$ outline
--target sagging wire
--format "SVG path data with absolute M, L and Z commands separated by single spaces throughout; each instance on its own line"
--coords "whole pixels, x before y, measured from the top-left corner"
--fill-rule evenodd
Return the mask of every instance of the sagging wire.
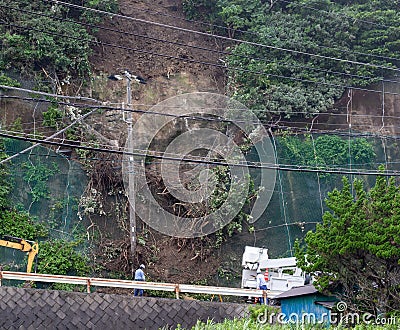
M 382 131 L 385 125 L 384 119 L 385 113 L 385 96 L 386 95 L 382 94 L 382 114 L 381 119 L 382 125 L 379 131 Z M 387 154 L 386 149 L 386 144 L 383 138 L 384 137 L 380 137 L 384 154 L 385 160 L 385 164 L 389 163 L 388 162 Z M 383 81 L 382 82 L 382 90 L 383 94 L 385 90 L 385 85 Z
M 350 172 L 352 168 L 351 151 L 351 128 L 352 124 L 351 120 L 353 100 L 353 90 L 349 88 L 348 93 L 348 97 L 349 99 L 347 103 L 347 113 L 348 133 L 348 147 L 349 167 Z M 352 196 L 354 193 L 353 184 L 352 186 L 351 184 L 351 188 Z M 351 173 L 349 174 L 350 182 L 352 182 L 352 177 Z
M 286 232 L 287 230 L 289 248 L 291 256 L 293 256 L 293 251 L 291 239 L 290 230 L 289 230 L 287 218 L 285 204 L 285 200 L 283 194 L 283 188 L 282 183 L 281 172 L 278 168 L 277 173 L 278 179 L 280 187 L 280 192 L 279 192 L 282 202 L 283 216 L 286 226 Z M 277 152 L 276 142 L 271 130 L 269 130 L 271 134 L 270 134 L 272 142 L 273 142 L 273 147 L 275 155 L 276 162 L 279 163 Z
M 318 184 L 319 196 L 321 211 L 321 216 L 323 216 L 323 202 L 321 189 L 320 178 L 320 174 L 321 173 L 317 172 L 317 180 Z M 317 155 L 315 146 L 315 142 L 313 136 L 313 135 L 311 132 L 313 127 L 314 121 L 317 117 L 314 117 L 311 124 L 310 131 L 311 138 L 313 147 L 314 155 L 315 162 L 317 163 Z

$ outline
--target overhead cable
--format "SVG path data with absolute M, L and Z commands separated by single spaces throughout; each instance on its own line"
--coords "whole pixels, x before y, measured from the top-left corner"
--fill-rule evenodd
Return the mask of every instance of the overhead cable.
M 162 116 L 166 116 L 180 118 L 189 118 L 210 121 L 231 122 L 233 121 L 249 123 L 257 123 L 252 121 L 244 121 L 243 118 L 233 118 L 229 119 L 197 116 L 189 115 L 181 115 L 165 112 L 158 112 L 150 109 L 158 106 L 155 104 L 135 104 L 127 105 L 136 108 L 127 108 L 123 106 L 121 102 L 114 103 L 91 98 L 90 101 L 95 102 L 95 105 L 83 103 L 56 101 L 51 99 L 47 99 L 31 97 L 27 97 L 16 95 L 8 95 L 0 94 L 0 99 L 18 99 L 26 101 L 49 103 L 55 102 L 61 105 L 72 106 L 79 108 L 93 108 L 93 107 L 106 110 L 115 110 L 138 113 L 149 114 L 154 114 Z M 324 112 L 312 113 L 305 111 L 297 111 L 292 113 L 293 115 L 304 114 L 312 116 L 321 116 L 346 117 L 347 113 Z M 377 118 L 381 119 L 383 115 L 365 114 L 356 113 L 351 116 L 355 118 Z M 19 91 L 19 89 L 12 86 L 0 85 L 0 88 Z M 400 119 L 400 116 L 389 115 L 385 114 L 382 118 L 389 119 Z M 48 96 L 55 98 L 66 98 L 62 95 L 48 93 Z M 229 110 L 242 110 L 247 107 L 243 106 L 243 108 L 233 107 L 229 107 Z M 206 108 L 202 107 L 193 107 L 190 109 L 198 110 L 200 112 Z M 207 107 L 207 109 L 223 110 L 223 107 Z M 279 111 L 276 110 L 272 111 L 268 111 L 268 113 L 277 114 L 283 114 Z M 176 108 L 176 106 L 163 105 L 162 108 Z M 29 93 L 36 93 L 35 90 L 26 89 L 25 91 Z M 251 110 L 252 112 L 265 111 L 267 109 L 260 109 L 258 110 Z M 140 109 L 139 106 L 147 108 L 148 109 Z M 327 125 L 337 125 L 328 123 Z M 79 97 L 70 97 L 75 98 L 79 99 Z M 285 122 L 285 120 L 279 120 Z
M 349 88 L 356 90 L 363 91 L 371 92 L 390 95 L 400 95 L 399 93 L 376 90 L 358 87 L 341 85 L 319 81 L 304 79 L 299 78 L 273 74 L 263 71 L 255 71 L 238 67 L 234 67 L 228 68 L 224 65 L 210 62 L 202 61 L 171 55 L 152 52 L 137 48 L 123 46 L 107 43 L 102 42 L 102 45 L 126 50 L 130 50 L 135 51 L 146 54 L 153 55 L 166 58 L 176 59 L 184 62 L 188 62 L 201 64 L 209 66 L 217 67 L 230 70 L 251 73 L 264 76 L 277 78 L 290 80 L 300 82 L 327 86 L 344 89 Z M 16 27 L 27 30 L 32 30 L 40 32 L 47 34 L 70 38 L 82 41 L 81 39 L 56 33 L 52 33 L 48 31 L 40 29 L 29 27 L 21 26 L 14 24 L 9 23 L 8 25 Z M 97 43 L 96 41 L 92 40 L 83 40 L 90 43 Z M 0 24 L 4 24 L 2 21 Z
M 21 136 L 15 136 L 4 133 L 0 130 L 0 136 L 4 137 L 39 143 L 73 148 L 100 152 L 120 154 L 128 156 L 150 157 L 158 159 L 165 159 L 180 162 L 200 164 L 209 164 L 222 166 L 267 169 L 273 169 L 283 171 L 303 172 L 314 173 L 329 173 L 351 175 L 367 175 L 390 176 L 400 176 L 400 172 L 393 170 L 378 171 L 362 170 L 354 170 L 349 171 L 345 169 L 336 170 L 320 168 L 313 168 L 296 165 L 287 166 L 279 164 L 271 164 L 252 162 L 229 163 L 222 161 L 215 161 L 191 158 L 187 158 L 187 155 L 182 155 L 179 157 L 175 157 L 155 154 L 153 151 L 146 150 L 142 150 L 139 152 L 132 152 L 109 149 L 104 149 L 86 146 L 62 143 L 47 140 L 47 141 L 34 138 L 30 138 Z
M 287 52 L 330 60 L 365 66 L 383 69 L 398 72 L 400 72 L 400 69 L 369 63 L 355 61 L 333 57 L 316 54 L 280 47 L 268 45 L 260 43 L 227 37 L 190 29 L 164 24 L 143 19 L 137 18 L 130 16 L 123 15 L 83 6 L 57 0 L 45 0 L 46 2 L 50 2 L 74 8 L 95 12 L 99 14 L 111 16 L 121 18 L 138 22 L 175 30 L 205 36 L 212 38 L 247 44 L 259 47 L 277 50 Z
M 239 54 L 234 54 L 231 52 L 188 44 L 175 41 L 171 41 L 137 33 L 129 32 L 124 31 L 103 26 L 96 25 L 70 19 L 66 19 L 37 12 L 7 6 L 0 4 L 0 7 L 5 7 L 9 9 L 18 11 L 49 18 L 54 19 L 60 21 L 64 21 L 71 22 L 88 27 L 106 31 L 118 33 L 137 37 L 151 40 L 164 43 L 201 50 L 209 52 L 221 54 L 227 56 L 231 56 L 233 55 L 244 59 L 255 60 L 261 61 L 267 58 L 257 57 Z M 351 77 L 359 79 L 380 81 L 384 82 L 399 83 L 399 81 L 381 78 L 377 78 L 369 76 L 365 76 L 336 71 L 309 66 L 305 65 L 301 65 L 281 63 L 282 67 L 294 67 L 316 71 L 323 72 L 333 75 L 339 75 Z M 367 56 L 369 54 L 362 54 Z M 393 60 L 399 60 L 394 58 L 393 58 Z M 278 60 L 279 64 L 281 62 Z

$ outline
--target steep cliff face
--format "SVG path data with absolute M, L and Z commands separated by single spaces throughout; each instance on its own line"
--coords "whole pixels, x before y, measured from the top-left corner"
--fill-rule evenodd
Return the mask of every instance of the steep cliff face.
M 212 38 L 184 31 L 184 29 L 193 30 L 207 30 L 206 26 L 185 20 L 180 0 L 119 0 L 120 15 L 107 18 L 97 33 L 98 44 L 95 48 L 91 58 L 94 74 L 89 91 L 91 96 L 103 101 L 119 105 L 126 100 L 126 81 L 113 82 L 106 78 L 110 75 L 126 69 L 146 79 L 147 85 L 132 84 L 132 109 L 146 110 L 166 99 L 180 94 L 199 91 L 224 94 L 226 82 L 220 54 L 215 51 L 225 49 L 226 45 Z M 215 274 L 218 268 L 220 274 L 233 270 L 238 276 L 240 268 L 240 256 L 244 245 L 253 244 L 256 235 L 245 233 L 236 236 L 230 247 L 226 246 L 221 256 L 207 250 L 205 259 L 198 252 L 198 247 L 189 242 L 172 239 L 155 232 L 151 232 L 146 226 L 141 226 L 141 235 L 148 240 L 138 247 L 139 259 L 150 262 L 147 272 L 152 279 L 161 281 L 188 282 L 202 279 Z M 365 132 L 377 132 L 389 135 L 398 135 L 400 128 L 397 115 L 400 110 L 400 97 L 392 93 L 400 93 L 399 84 L 386 83 L 384 89 L 386 94 L 356 90 L 345 94 L 337 104 L 334 117 L 326 114 L 309 121 L 308 126 L 317 129 L 350 129 Z M 87 119 L 88 133 L 94 135 L 102 143 L 116 147 L 124 147 L 127 135 L 127 125 L 123 120 L 120 110 L 116 110 L 103 114 L 95 115 Z M 1 106 L 2 116 L 9 125 L 23 114 L 22 122 L 34 122 L 31 108 L 22 102 L 2 100 Z M 96 225 L 105 233 L 111 232 L 110 223 L 116 220 L 113 216 L 98 216 Z M 161 146 L 176 134 L 172 126 L 162 131 L 157 137 Z M 286 239 L 286 229 L 282 227 L 282 232 L 268 240 L 277 245 Z M 290 125 L 305 128 L 304 119 L 294 119 Z M 292 188 L 299 184 L 294 179 L 290 181 L 292 205 L 296 193 Z M 110 213 L 117 207 L 110 198 L 106 211 Z M 388 159 L 396 157 L 398 151 L 388 149 Z M 273 201 L 277 209 L 282 206 L 278 201 Z M 121 271 L 116 262 L 113 271 Z M 111 238 L 119 238 L 122 234 L 118 232 Z M 167 24 L 181 29 L 168 29 Z M 382 86 L 374 86 L 377 91 L 382 90 Z M 110 165 L 110 171 L 119 171 Z M 129 16 L 136 20 L 124 18 L 120 16 Z M 16 108 L 21 110 L 17 113 L 12 110 Z M 259 231 L 260 241 L 264 240 Z M 123 248 L 127 251 L 126 240 Z M 138 118 L 139 114 L 134 114 L 134 119 Z M 283 251 L 276 251 L 277 255 Z
M 132 84 L 132 109 L 149 110 L 153 106 L 171 97 L 190 92 L 210 92 L 223 94 L 225 89 L 224 72 L 220 67 L 219 54 L 215 51 L 223 48 L 214 39 L 153 24 L 151 22 L 179 27 L 183 29 L 198 30 L 203 27 L 185 20 L 179 0 L 151 1 L 119 0 L 120 15 L 132 17 L 141 21 L 130 20 L 117 16 L 107 19 L 103 24 L 106 29 L 99 29 L 97 36 L 100 45 L 95 48 L 91 60 L 95 74 L 90 92 L 92 96 L 107 102 L 117 103 L 126 102 L 126 81 L 108 81 L 107 76 L 127 69 L 131 72 L 146 79 L 146 85 Z M 196 243 L 172 238 L 153 231 L 144 224 L 139 221 L 138 228 L 141 239 L 137 248 L 139 260 L 146 263 L 148 277 L 152 280 L 185 283 L 202 280 L 216 273 L 221 259 L 215 254 L 211 256 L 207 253 L 200 257 Z M 115 146 L 124 147 L 127 136 L 127 127 L 119 110 L 108 112 L 107 116 L 99 115 L 89 119 L 97 132 Z M 154 143 L 163 146 L 180 131 L 182 123 L 177 121 L 175 128 L 170 125 L 158 134 Z M 113 271 L 122 271 L 119 262 L 114 260 L 110 265 Z M 151 178 L 157 181 L 157 170 L 150 166 L 148 170 Z M 134 121 L 138 119 L 140 114 L 133 113 Z M 214 63 L 218 66 L 202 64 L 197 62 Z M 212 53 L 203 49 L 213 49 Z M 101 227 L 107 231 L 106 224 Z
M 125 69 L 144 78 L 148 84 L 144 85 L 132 84 L 132 107 L 145 110 L 165 99 L 184 93 L 201 91 L 202 92 L 224 93 L 225 85 L 223 71 L 217 50 L 221 50 L 223 46 L 213 38 L 169 28 L 165 25 L 175 26 L 182 29 L 195 30 L 204 29 L 204 27 L 186 20 L 182 12 L 181 1 L 177 0 L 153 1 L 141 1 L 125 0 L 119 2 L 121 16 L 108 17 L 97 35 L 99 46 L 95 48 L 91 60 L 95 73 L 91 90 L 92 95 L 108 102 L 126 102 L 126 87 L 124 81 L 114 82 L 107 80 L 107 76 Z M 122 145 L 125 141 L 125 129 L 119 117 L 115 118 L 99 125 L 100 133 L 112 140 L 114 144 Z M 216 66 L 204 64 L 200 62 L 216 64 Z M 134 18 L 134 20 L 121 17 L 128 16 Z M 96 118 L 99 122 L 104 119 Z M 117 110 L 114 115 L 119 115 Z M 204 49 L 211 49 L 211 52 Z
M 204 36 L 171 29 L 164 25 L 171 25 L 184 29 L 199 30 L 205 27 L 185 20 L 179 0 L 149 1 L 120 0 L 120 14 L 138 19 L 131 20 L 116 16 L 108 19 L 104 24 L 107 29 L 100 29 L 97 36 L 100 42 L 91 59 L 96 73 L 92 91 L 93 95 L 105 101 L 116 102 L 126 102 L 126 92 L 124 82 L 115 83 L 107 80 L 106 76 L 126 68 L 146 79 L 147 85 L 133 85 L 132 107 L 145 110 L 165 99 L 187 92 L 204 91 L 224 94 L 225 88 L 225 75 L 221 68 L 210 65 L 195 63 L 199 61 L 221 65 L 219 54 L 204 49 L 222 50 L 226 46 L 217 41 Z M 309 120 L 309 126 L 318 129 L 329 129 L 348 130 L 351 123 L 351 129 L 366 132 L 379 131 L 386 134 L 397 134 L 400 126 L 395 114 L 399 112 L 399 97 L 388 93 L 383 97 L 383 93 L 354 90 L 345 92 L 342 99 L 335 106 L 334 115 L 325 114 Z M 215 273 L 216 269 L 235 259 L 234 266 L 225 267 L 238 270 L 242 244 L 253 244 L 254 235 L 246 233 L 238 235 L 235 241 L 236 247 L 225 246 L 223 262 L 216 256 L 208 258 L 205 262 L 198 258 L 192 246 L 172 240 L 156 233 L 153 239 L 157 240 L 157 251 L 154 256 L 154 266 L 149 268 L 150 274 L 161 281 L 173 280 L 183 282 L 204 277 Z M 97 128 L 100 133 L 114 141 L 116 145 L 121 146 L 126 142 L 126 126 L 119 117 L 107 122 L 103 117 L 95 119 L 101 123 Z M 161 145 L 175 134 L 170 129 L 157 136 Z M 283 227 L 281 236 L 267 239 L 271 244 L 280 243 L 287 234 Z M 305 119 L 293 119 L 292 125 L 303 127 Z M 385 84 L 385 92 L 393 91 L 398 85 Z M 149 258 L 149 250 L 143 248 L 139 251 Z M 382 90 L 382 86 L 375 86 L 370 89 Z M 115 111 L 115 115 L 120 116 L 120 112 Z M 157 21 L 160 25 L 150 24 Z
M 207 31 L 207 26 L 186 20 L 182 10 L 182 1 L 178 0 L 145 1 L 119 0 L 120 16 L 109 17 L 104 24 L 104 29 L 99 29 L 97 37 L 99 42 L 91 59 L 96 73 L 92 91 L 94 96 L 98 96 L 105 101 L 121 102 L 126 100 L 124 83 L 117 84 L 107 81 L 106 76 L 126 68 L 143 77 L 149 82 L 144 86 L 133 86 L 133 105 L 147 109 L 149 106 L 176 95 L 188 92 L 205 91 L 224 93 L 226 84 L 224 71 L 221 67 L 223 54 L 216 52 L 226 50 L 226 45 L 220 40 L 189 32 L 183 30 L 198 30 Z M 350 122 L 353 130 L 374 132 L 379 129 L 381 133 L 398 134 L 398 130 L 395 115 L 399 109 L 399 98 L 398 83 L 384 82 L 386 84 L 367 87 L 366 90 L 377 90 L 373 92 L 362 90 L 345 91 L 342 98 L 336 105 L 335 116 L 321 115 L 314 120 L 315 128 L 321 127 L 347 129 Z M 171 29 L 167 25 L 179 28 Z M 294 119 L 294 126 L 298 121 Z M 121 16 L 134 18 L 129 19 Z M 303 124 L 305 119 L 300 120 Z

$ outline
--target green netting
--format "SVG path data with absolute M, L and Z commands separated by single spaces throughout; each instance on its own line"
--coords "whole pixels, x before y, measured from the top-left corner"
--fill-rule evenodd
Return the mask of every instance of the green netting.
M 78 213 L 78 205 L 87 183 L 87 177 L 85 172 L 77 162 L 71 161 L 67 158 L 51 150 L 41 146 L 37 147 L 12 159 L 12 163 L 10 167 L 11 177 L 14 183 L 11 198 L 14 205 L 21 209 L 29 212 L 37 221 L 46 223 L 53 229 L 50 233 L 51 237 L 58 238 L 69 239 L 74 229 L 82 220 Z M 27 142 L 15 140 L 6 140 L 6 154 L 12 155 L 30 146 Z
M 342 186 L 341 180 L 344 175 L 349 176 L 351 181 L 357 177 L 364 181 L 367 188 L 375 184 L 375 176 L 371 175 L 311 173 L 296 171 L 278 171 L 272 198 L 261 218 L 254 225 L 254 232 L 244 232 L 229 240 L 224 247 L 224 253 L 227 257 L 230 249 L 239 261 L 246 245 L 263 246 L 268 248 L 270 257 L 292 256 L 294 239 L 303 237 L 306 232 L 315 228 L 316 223 L 320 222 L 326 209 L 324 201 L 329 191 Z M 87 184 L 87 177 L 78 164 L 44 147 L 38 147 L 13 159 L 11 170 L 15 188 L 11 196 L 14 204 L 35 216 L 36 220 L 50 224 L 52 228 L 51 236 L 68 239 L 75 234 L 83 220 L 78 215 L 78 204 Z M 328 169 L 361 171 L 366 170 L 376 171 L 379 165 L 384 164 L 388 170 L 399 170 L 399 163 L 393 160 L 398 159 L 398 144 L 395 138 L 376 136 L 363 136 L 359 133 L 353 132 L 337 132 L 337 136 L 349 146 L 345 163 L 333 164 L 326 162 L 324 166 Z M 353 153 L 352 144 L 357 137 L 364 138 L 373 148 L 375 155 L 368 163 L 357 163 L 350 157 Z M 288 157 L 285 147 L 279 137 L 274 138 L 278 165 L 305 166 L 297 159 Z M 29 144 L 15 140 L 6 140 L 7 153 L 11 155 L 29 146 Z M 104 217 L 104 225 L 99 226 L 102 235 L 109 235 L 115 225 L 111 225 L 108 217 Z M 29 178 L 29 174 L 38 176 L 49 172 L 53 173 L 46 179 L 45 187 Z M 308 134 L 304 136 L 298 135 L 299 140 L 317 141 L 322 134 Z M 24 256 L 18 256 L 18 252 L 7 252 L 9 261 L 21 260 Z M 319 154 L 312 142 L 314 159 L 323 160 L 322 150 Z M 258 181 L 256 169 L 252 173 L 256 182 Z M 38 169 L 32 172 L 33 165 Z M 36 201 L 38 195 L 42 197 Z
M 49 237 L 70 240 L 81 230 L 84 220 L 78 209 L 80 199 L 86 187 L 88 181 L 85 172 L 77 162 L 70 160 L 64 156 L 42 146 L 37 147 L 12 159 L 9 169 L 11 174 L 10 179 L 13 183 L 13 189 L 10 195 L 12 203 L 17 209 L 28 212 L 32 217 L 34 221 L 45 223 L 50 228 Z M 12 269 L 20 269 L 26 262 L 26 255 L 13 249 L 1 248 L 0 253 L 0 260 L 5 264 L 13 266 Z M 32 145 L 24 141 L 5 139 L 5 153 L 11 156 Z
M 277 179 L 272 199 L 262 217 L 255 224 L 255 236 L 254 245 L 268 247 L 271 257 L 278 257 L 291 255 L 294 241 L 298 238 L 303 238 L 306 232 L 315 228 L 316 223 L 321 222 L 323 212 L 327 211 L 324 200 L 329 192 L 336 188 L 340 189 L 342 185 L 342 179 L 345 175 L 352 181 L 356 178 L 362 179 L 367 189 L 374 185 L 376 176 L 372 175 L 310 173 L 294 171 L 278 171 Z M 376 156 L 368 163 L 355 163 L 349 159 L 347 163 L 337 164 L 326 163 L 325 167 L 329 169 L 336 169 L 343 172 L 351 170 L 357 172 L 367 170 L 377 171 L 379 165 L 383 164 L 389 170 L 399 170 L 399 164 L 389 160 L 398 158 L 398 152 L 397 143 L 395 139 L 375 136 L 362 136 L 355 132 L 338 132 L 340 138 L 350 144 L 348 151 L 349 155 L 353 153 L 350 145 L 355 138 L 362 137 L 372 146 Z M 295 159 L 284 159 L 284 147 L 279 141 L 279 137 L 275 139 L 276 145 L 277 163 L 281 165 L 305 165 L 301 163 L 296 163 Z M 310 133 L 306 136 L 297 136 L 301 139 L 310 139 Z M 315 140 L 322 135 L 313 134 L 311 138 Z M 315 158 L 322 159 L 322 155 L 315 153 Z
M 4 247 L 0 247 L 0 264 L 2 265 L 6 265 L 6 267 L 7 271 L 8 269 L 14 271 L 21 271 L 25 272 L 26 270 L 27 257 L 25 253 L 21 251 Z

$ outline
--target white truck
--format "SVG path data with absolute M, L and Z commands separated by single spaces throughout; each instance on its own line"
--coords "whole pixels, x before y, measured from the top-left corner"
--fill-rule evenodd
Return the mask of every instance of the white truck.
M 297 287 L 305 285 L 306 279 L 305 273 L 301 269 L 296 266 L 296 258 L 294 257 L 287 258 L 269 259 L 260 263 L 260 269 L 264 270 L 267 269 L 268 271 L 268 279 L 267 286 L 269 290 L 274 291 L 278 291 L 283 292 L 288 290 L 293 287 Z
M 264 248 L 255 247 L 249 246 L 245 246 L 245 250 L 243 254 L 242 261 L 242 281 L 241 288 L 247 288 L 256 289 L 257 285 L 256 280 L 257 270 L 260 269 L 260 264 L 265 263 L 268 259 L 268 249 Z
M 306 277 L 304 272 L 296 266 L 296 259 L 293 257 L 286 258 L 270 259 L 268 256 L 268 249 L 256 247 L 246 246 L 242 259 L 242 282 L 241 287 L 255 289 L 257 288 L 256 276 L 258 270 L 264 273 L 264 276 L 267 282 L 267 290 L 271 293 L 269 296 L 281 293 L 295 287 L 306 285 Z

